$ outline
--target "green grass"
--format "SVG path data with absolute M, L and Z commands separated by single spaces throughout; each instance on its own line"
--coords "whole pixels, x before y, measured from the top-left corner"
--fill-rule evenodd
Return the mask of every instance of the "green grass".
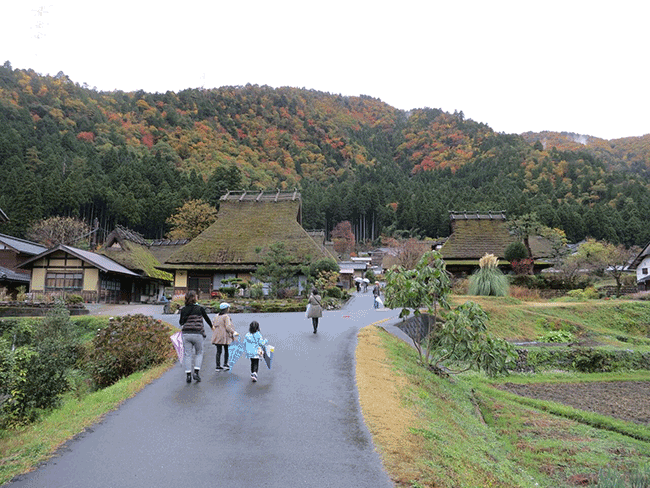
M 457 305 L 469 300 L 477 302 L 490 316 L 489 329 L 492 334 L 505 339 L 523 341 L 534 341 L 554 326 L 560 329 L 573 331 L 577 339 L 593 339 L 608 347 L 629 348 L 631 343 L 638 351 L 650 351 L 650 301 L 616 300 L 591 300 L 571 303 L 554 301 L 526 302 L 507 297 L 489 297 L 453 296 L 452 301 Z
M 0 431 L 0 486 L 19 474 L 29 471 L 35 466 L 48 459 L 58 447 L 101 419 L 105 414 L 115 409 L 125 400 L 132 397 L 149 383 L 160 376 L 175 364 L 171 362 L 148 371 L 136 373 L 107 388 L 78 399 L 71 394 L 65 401 L 61 408 L 52 412 L 37 423 L 22 428 Z
M 534 486 L 534 478 L 509 460 L 507 452 L 500 441 L 482 420 L 473 401 L 468 383 L 451 383 L 430 373 L 419 365 L 415 351 L 408 345 L 384 332 L 382 339 L 395 368 L 399 369 L 408 379 L 410 386 L 404 393 L 403 402 L 418 412 L 421 423 L 411 429 L 412 433 L 422 438 L 425 447 L 418 461 L 420 473 L 419 483 L 425 486 L 456 487 L 511 487 Z
M 524 487 L 533 486 L 558 488 L 575 486 L 574 479 L 597 479 L 599 470 L 609 468 L 622 473 L 630 472 L 650 463 L 650 428 L 552 403 L 522 398 L 499 390 L 493 386 L 494 381 L 474 372 L 447 380 L 431 374 L 417 362 L 417 355 L 411 347 L 386 333 L 381 333 L 383 344 L 394 367 L 408 379 L 409 387 L 403 391 L 403 402 L 416 412 L 422 424 L 413 427 L 411 432 L 421 437 L 425 446 L 418 461 L 421 482 L 426 486 L 455 487 Z M 501 381 L 522 382 L 650 380 L 649 372 L 581 375 L 569 374 L 516 375 Z

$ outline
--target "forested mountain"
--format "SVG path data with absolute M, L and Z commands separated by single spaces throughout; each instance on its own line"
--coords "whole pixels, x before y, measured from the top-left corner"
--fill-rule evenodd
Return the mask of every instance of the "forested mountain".
M 588 236 L 629 244 L 646 244 L 650 239 L 650 228 L 641 224 L 650 213 L 649 138 L 635 138 L 606 141 L 589 138 L 586 145 L 570 141 L 574 135 L 496 133 L 487 126 L 464 118 L 463 112 L 451 114 L 430 107 L 404 112 L 371 97 L 346 97 L 306 89 L 248 86 L 160 93 L 99 92 L 77 84 L 61 73 L 54 77 L 40 75 L 30 70 L 15 70 L 6 62 L 0 72 L 0 206 L 12 219 L 0 231 L 22 237 L 30 222 L 53 215 L 73 215 L 92 222 L 96 217 L 105 230 L 119 223 L 150 238 L 163 237 L 168 230 L 164 221 L 189 199 L 201 198 L 215 205 L 226 190 L 301 189 L 303 200 L 303 227 L 330 230 L 339 222 L 349 219 L 359 240 L 374 240 L 381 234 L 439 237 L 449 235 L 448 211 L 504 210 L 512 217 L 535 211 L 544 224 L 564 229 L 572 242 Z

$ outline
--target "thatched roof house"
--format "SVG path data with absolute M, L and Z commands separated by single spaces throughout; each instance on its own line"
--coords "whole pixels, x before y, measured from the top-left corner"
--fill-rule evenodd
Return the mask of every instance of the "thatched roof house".
M 217 220 L 201 234 L 169 256 L 158 268 L 173 273 L 175 293 L 181 294 L 192 288 L 205 295 L 221 286 L 221 280 L 228 278 L 238 278 L 249 279 L 258 266 L 263 263 L 271 245 L 282 242 L 296 264 L 305 262 L 309 258 L 333 258 L 323 247 L 314 241 L 302 226 L 302 206 L 300 192 L 269 192 L 231 192 L 221 197 Z
M 165 282 L 171 283 L 173 276 L 169 273 L 156 268 L 160 263 L 152 251 L 149 243 L 138 233 L 120 226 L 117 226 L 109 235 L 101 249 L 98 250 L 98 254 L 105 255 L 123 266 L 143 276 Z
M 486 254 L 494 254 L 499 260 L 500 267 L 510 268 L 510 263 L 505 260 L 505 251 L 507 247 L 518 239 L 509 231 L 505 212 L 457 212 L 451 211 L 450 217 L 451 234 L 439 250 L 446 264 L 447 270 L 454 274 L 470 273 L 479 266 L 479 260 Z M 532 236 L 529 240 L 535 261 L 535 270 L 540 270 L 552 265 L 544 259 L 549 257 L 551 249 L 548 241 L 538 236 Z

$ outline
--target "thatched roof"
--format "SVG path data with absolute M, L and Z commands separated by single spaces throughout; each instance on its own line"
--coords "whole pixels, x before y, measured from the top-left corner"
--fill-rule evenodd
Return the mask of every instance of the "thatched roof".
M 153 241 L 152 241 L 149 247 L 150 252 L 155 256 L 159 263 L 163 263 L 175 252 L 186 244 L 190 242 L 190 239 L 158 239 Z
M 252 269 L 263 262 L 270 246 L 276 243 L 283 242 L 289 255 L 294 257 L 294 263 L 304 262 L 307 256 L 317 258 L 332 257 L 315 242 L 301 226 L 301 203 L 300 194 L 296 192 L 247 194 L 246 192 L 237 194 L 230 193 L 222 197 L 216 221 L 200 235 L 171 255 L 159 268 L 164 269 Z
M 504 261 L 505 250 L 512 243 L 518 240 L 509 230 L 504 212 L 489 212 L 485 213 L 471 212 L 451 212 L 450 216 L 452 233 L 439 250 L 445 261 L 454 260 L 478 260 L 486 254 L 492 254 Z M 540 237 L 532 236 L 529 241 L 535 258 L 544 258 L 550 256 L 550 246 L 548 241 Z
M 150 250 L 148 243 L 140 234 L 125 228 L 119 226 L 108 236 L 104 245 L 97 253 L 108 257 L 121 265 L 146 277 L 167 281 L 172 281 L 173 278 L 170 273 L 157 269 L 156 266 L 161 265 L 159 261 Z

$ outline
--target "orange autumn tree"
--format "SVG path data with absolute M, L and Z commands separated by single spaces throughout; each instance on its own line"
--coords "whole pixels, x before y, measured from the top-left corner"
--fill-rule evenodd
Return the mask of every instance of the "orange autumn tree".
M 341 255 L 349 255 L 354 251 L 355 245 L 355 237 L 352 231 L 351 225 L 349 221 L 343 221 L 335 226 L 331 233 L 331 238 L 336 252 Z

